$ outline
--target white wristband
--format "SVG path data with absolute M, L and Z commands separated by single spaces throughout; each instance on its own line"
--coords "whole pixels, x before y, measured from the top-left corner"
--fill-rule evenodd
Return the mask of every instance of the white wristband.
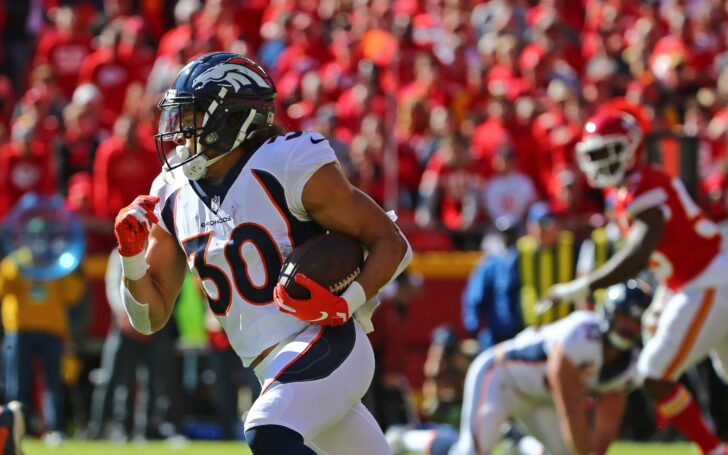
M 590 291 L 588 278 L 585 275 L 572 281 L 554 285 L 551 289 L 550 294 L 557 299 L 567 301 L 572 301 L 583 298 L 588 297 Z
M 359 309 L 366 301 L 366 295 L 364 290 L 362 286 L 357 281 L 353 281 L 342 294 L 341 296 L 347 303 L 349 311 L 349 316 L 353 315 L 355 311 Z
M 145 275 L 149 265 L 146 261 L 145 256 L 145 251 L 129 257 L 121 256 L 121 260 L 123 276 L 128 279 L 134 281 L 140 279 Z
M 121 288 L 122 300 L 132 327 L 144 335 L 149 335 L 153 333 L 151 322 L 149 315 L 149 304 L 144 304 L 137 301 L 122 281 Z

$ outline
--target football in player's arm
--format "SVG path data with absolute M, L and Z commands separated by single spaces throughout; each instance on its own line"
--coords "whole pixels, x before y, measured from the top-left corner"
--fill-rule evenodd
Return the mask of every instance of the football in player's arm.
M 728 362 L 728 280 L 728 255 L 720 250 L 721 241 L 718 227 L 707 218 L 691 198 L 682 182 L 654 166 L 644 163 L 645 136 L 649 126 L 641 109 L 621 100 L 615 100 L 588 120 L 576 149 L 577 160 L 591 187 L 604 189 L 614 200 L 617 220 L 625 235 L 624 246 L 601 267 L 573 281 L 554 285 L 541 303 L 546 307 L 558 301 L 574 301 L 588 296 L 591 292 L 633 277 L 648 268 L 669 291 L 669 298 L 661 315 L 655 335 L 646 343 L 638 365 L 645 389 L 665 417 L 705 453 L 725 453 L 725 449 L 706 424 L 688 391 L 677 383 L 680 375 L 710 354 L 716 369 L 725 379 Z
M 198 57 L 183 68 L 162 101 L 159 132 L 155 137 L 163 172 L 154 182 L 150 195 L 140 196 L 116 216 L 115 230 L 123 265 L 122 296 L 131 324 L 143 334 L 160 330 L 169 318 L 188 267 L 199 276 L 211 308 L 244 364 L 254 369 L 264 389 L 249 412 L 245 424 L 246 440 L 254 453 L 312 454 L 316 452 L 364 454 L 388 452 L 382 433 L 360 400 L 371 380 L 375 360 L 365 332 L 370 331 L 376 293 L 404 269 L 411 258 L 411 248 L 401 232 L 380 207 L 346 180 L 327 141 L 318 134 L 298 131 L 286 134 L 273 124 L 275 87 L 265 70 L 246 57 L 230 53 L 217 52 Z M 369 251 L 360 274 L 339 297 L 314 283 L 306 286 L 311 292 L 310 299 L 291 299 L 277 281 L 282 262 L 298 244 L 327 230 L 343 233 L 359 241 Z M 305 285 L 306 277 L 296 276 L 297 284 Z M 314 313 L 317 320 L 305 319 Z

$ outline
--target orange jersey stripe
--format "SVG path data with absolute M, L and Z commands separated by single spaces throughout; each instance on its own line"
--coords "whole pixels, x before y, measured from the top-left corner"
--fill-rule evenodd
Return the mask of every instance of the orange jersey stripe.
M 714 300 L 715 292 L 715 288 L 707 288 L 697 313 L 694 318 L 677 353 L 663 375 L 662 380 L 670 380 L 672 376 L 688 355 L 693 346 L 695 341 L 712 306 Z

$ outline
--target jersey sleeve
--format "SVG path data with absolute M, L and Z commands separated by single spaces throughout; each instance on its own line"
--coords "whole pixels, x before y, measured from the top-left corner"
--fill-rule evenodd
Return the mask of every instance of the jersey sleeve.
M 159 221 L 158 225 L 169 234 L 175 236 L 175 231 L 174 226 L 170 225 L 171 216 L 167 216 L 167 212 L 171 209 L 171 199 L 174 194 L 187 180 L 181 172 L 181 168 L 176 168 L 171 174 L 164 171 L 157 176 L 153 182 L 150 191 L 150 195 L 159 197 L 159 201 L 154 208 L 154 213 L 157 217 Z
M 284 172 L 284 186 L 289 208 L 294 215 L 301 220 L 306 221 L 310 219 L 303 205 L 301 198 L 304 187 L 313 174 L 320 168 L 327 164 L 337 162 L 335 153 L 328 141 L 319 134 L 306 132 L 292 144 L 292 149 L 288 157 Z
M 565 355 L 572 363 L 578 367 L 590 364 L 594 364 L 601 356 L 602 344 L 602 333 L 600 328 L 598 322 L 589 318 L 580 318 L 559 331 L 556 341 L 560 344 Z
M 655 172 L 648 168 L 642 174 L 640 179 L 634 183 L 633 187 L 630 192 L 632 193 L 630 202 L 626 205 L 626 211 L 630 218 L 633 218 L 640 213 L 646 210 L 658 207 L 665 212 L 669 196 L 666 186 L 671 183 L 668 178 Z

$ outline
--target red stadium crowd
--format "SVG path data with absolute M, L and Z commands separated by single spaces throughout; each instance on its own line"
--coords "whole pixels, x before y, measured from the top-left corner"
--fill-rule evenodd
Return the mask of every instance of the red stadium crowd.
M 289 130 L 310 129 L 326 134 L 350 180 L 386 208 L 396 208 L 415 249 L 477 249 L 493 221 L 502 216 L 521 223 L 531 202 L 545 199 L 567 228 L 587 233 L 604 207 L 601 193 L 589 189 L 577 168 L 573 151 L 585 119 L 607 100 L 620 95 L 648 110 L 654 133 L 697 138 L 698 198 L 717 221 L 728 220 L 728 5 L 723 1 L 527 0 L 16 0 L 0 3 L 0 221 L 25 193 L 61 194 L 86 223 L 90 254 L 107 254 L 114 246 L 112 224 L 117 212 L 139 194 L 146 194 L 160 169 L 153 138 L 158 126 L 156 105 L 183 65 L 196 55 L 223 49 L 251 56 L 270 72 L 278 88 L 276 120 Z
M 536 190 L 529 198 L 548 199 L 556 211 L 565 215 L 598 210 L 598 203 L 582 196 L 584 183 L 574 170 L 573 148 L 583 120 L 609 97 L 625 96 L 650 110 L 654 131 L 697 135 L 699 171 L 703 188 L 717 218 L 727 216 L 719 201 L 725 188 L 725 138 L 728 115 L 723 108 L 728 92 L 728 63 L 725 32 L 728 13 L 722 2 L 640 2 L 580 0 L 351 2 L 190 0 L 160 2 L 140 0 L 75 1 L 11 2 L 0 9 L 0 29 L 3 35 L 0 122 L 2 214 L 26 191 L 63 192 L 73 206 L 84 206 L 91 215 L 108 221 L 134 194 L 143 193 L 159 168 L 152 152 L 157 100 L 181 66 L 193 56 L 213 50 L 226 49 L 257 57 L 278 82 L 278 121 L 289 129 L 320 129 L 329 136 L 352 180 L 381 203 L 411 214 L 419 227 L 437 227 L 455 235 L 455 246 L 473 246 L 458 240 L 460 234 L 482 234 L 482 227 L 499 214 L 522 218 L 525 204 L 509 195 L 493 197 L 493 177 L 503 172 L 519 172 Z M 499 164 L 505 147 L 511 166 Z

